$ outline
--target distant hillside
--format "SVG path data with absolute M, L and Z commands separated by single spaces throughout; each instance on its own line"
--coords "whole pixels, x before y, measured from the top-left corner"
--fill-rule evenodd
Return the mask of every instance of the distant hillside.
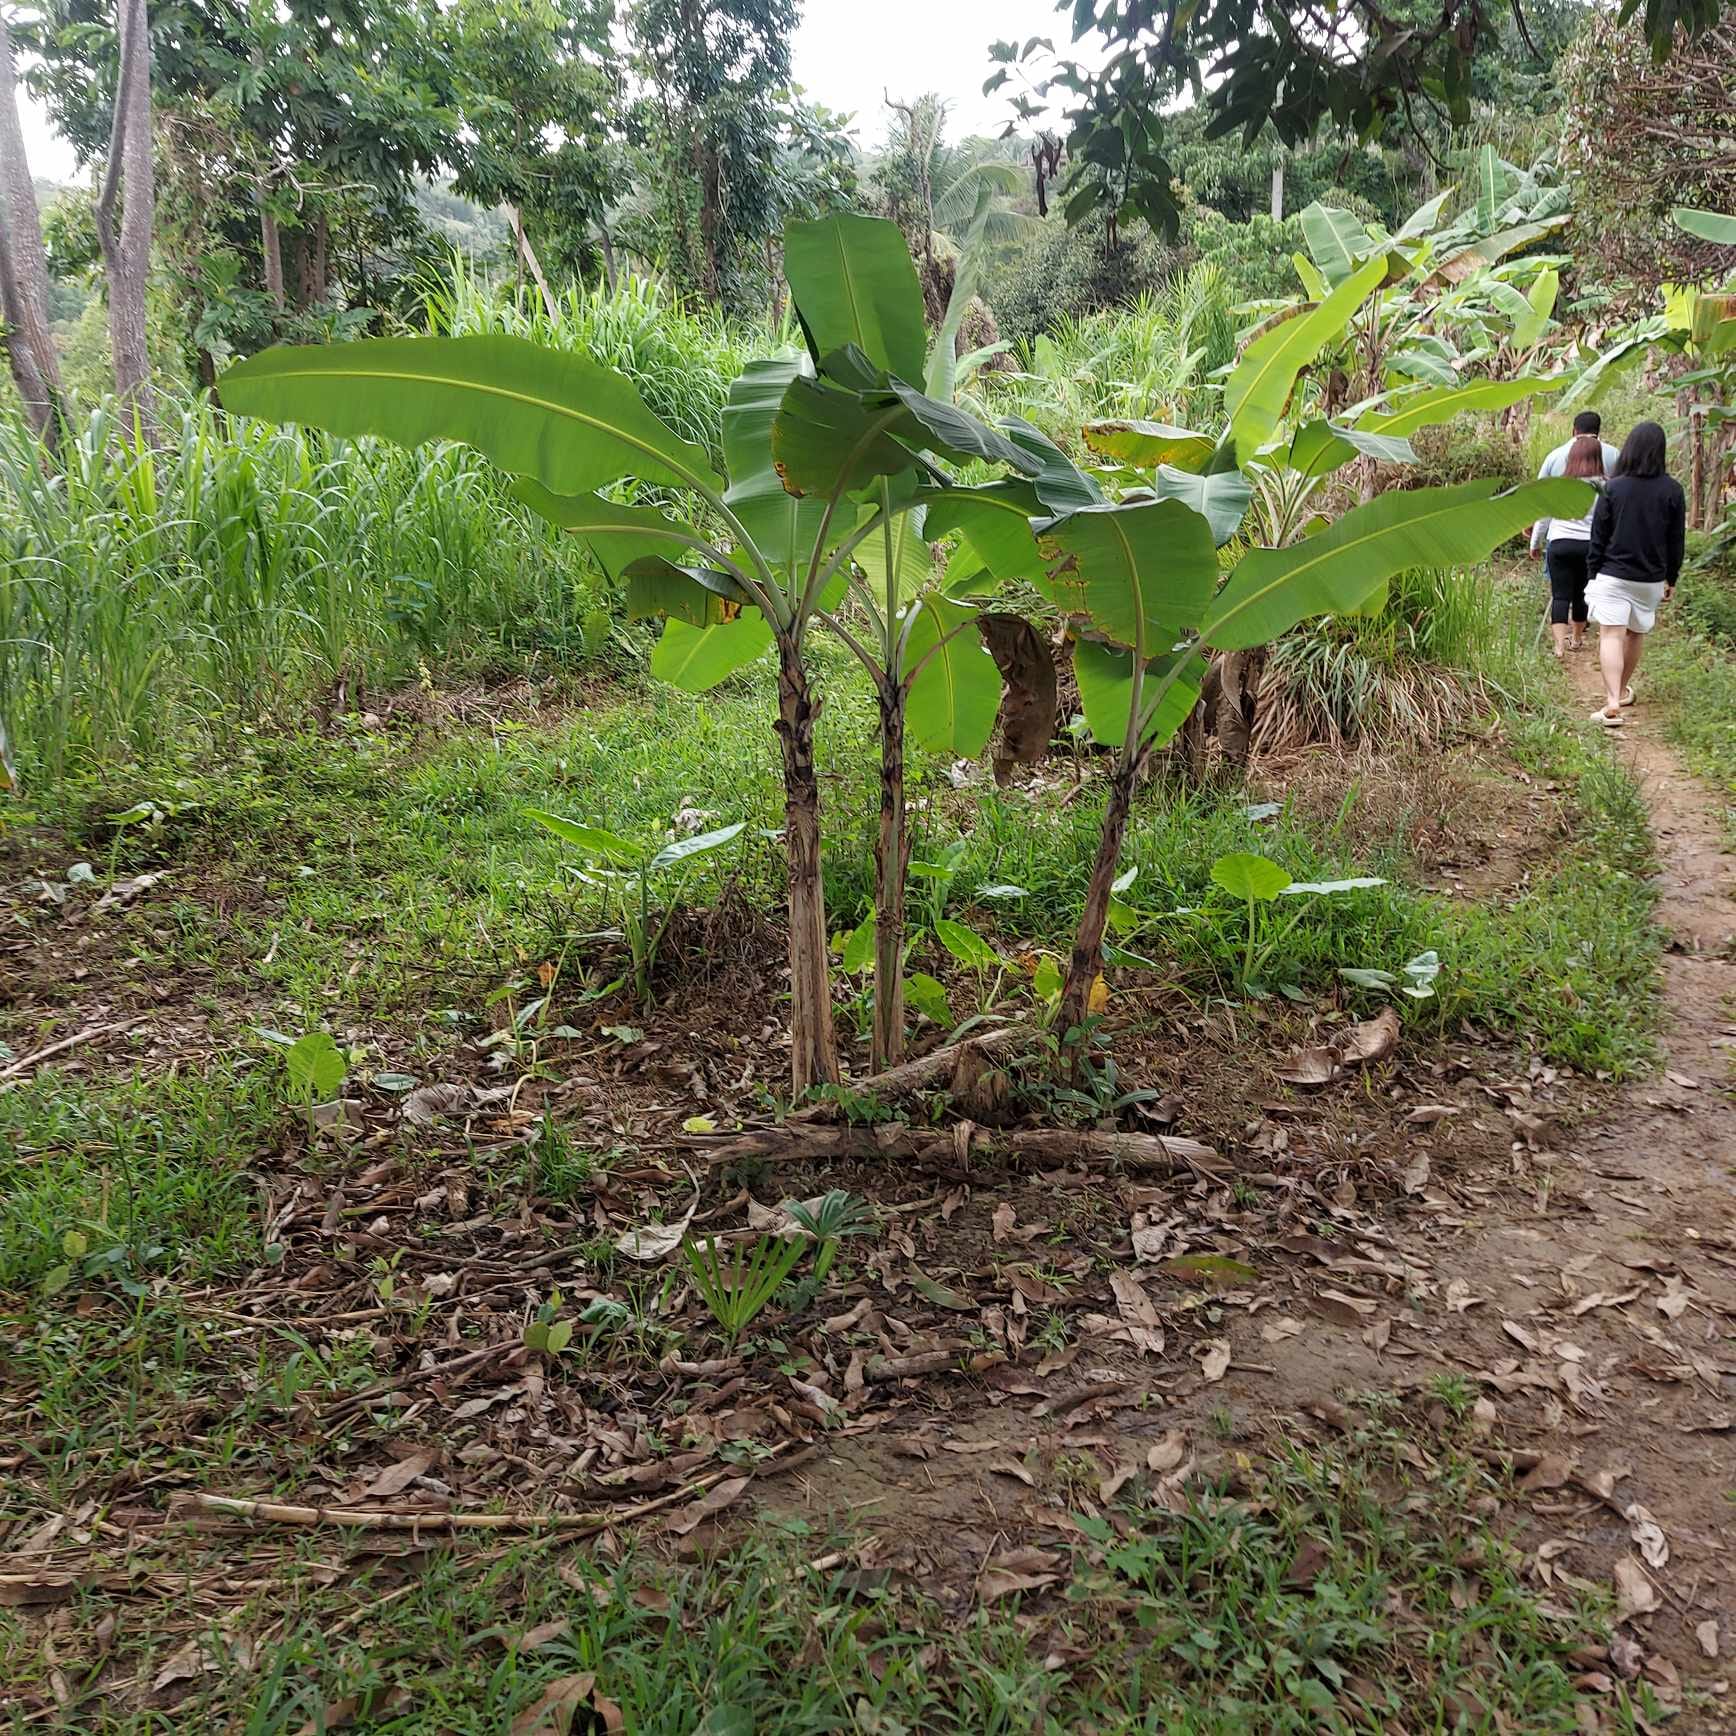
M 511 229 L 502 211 L 485 209 L 456 194 L 449 183 L 420 185 L 416 194 L 417 207 L 428 229 L 475 256 L 483 256 L 511 245 Z

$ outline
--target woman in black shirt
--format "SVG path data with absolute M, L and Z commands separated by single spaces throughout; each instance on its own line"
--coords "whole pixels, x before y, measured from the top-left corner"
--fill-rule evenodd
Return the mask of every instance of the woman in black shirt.
M 1658 606 L 1672 596 L 1684 557 L 1685 498 L 1681 485 L 1665 472 L 1666 444 L 1663 428 L 1655 422 L 1641 422 L 1632 429 L 1619 455 L 1612 478 L 1599 497 L 1593 510 L 1586 558 L 1588 615 L 1600 628 L 1599 656 L 1607 703 L 1592 715 L 1592 721 L 1607 728 L 1621 725 L 1623 708 L 1634 703 L 1632 684 L 1646 634 L 1653 630 Z

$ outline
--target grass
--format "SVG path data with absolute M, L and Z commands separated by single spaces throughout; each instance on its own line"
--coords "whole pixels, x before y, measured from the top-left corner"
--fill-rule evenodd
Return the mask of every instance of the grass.
M 1648 649 L 1641 673 L 1649 698 L 1664 708 L 1666 733 L 1681 749 L 1690 768 L 1717 785 L 1726 799 L 1725 827 L 1736 837 L 1736 669 L 1731 666 L 1731 650 L 1736 644 L 1736 556 L 1729 545 L 1707 537 L 1684 571 L 1672 619 L 1669 615 Z
M 1052 1555 L 1063 1584 L 1041 1599 L 972 1607 L 969 1586 L 913 1584 L 882 1573 L 809 1566 L 839 1541 L 799 1520 L 771 1518 L 679 1571 L 641 1547 L 619 1559 L 531 1544 L 496 1550 L 432 1548 L 404 1574 L 390 1553 L 331 1580 L 331 1540 L 292 1536 L 280 1574 L 213 1624 L 200 1593 L 208 1569 L 194 1563 L 182 1591 L 126 1616 L 115 1631 L 105 1680 L 148 1682 L 189 1643 L 221 1659 L 245 1642 L 252 1666 L 199 1669 L 174 1694 L 173 1723 L 260 1733 L 337 1727 L 341 1716 L 396 1736 L 497 1732 L 538 1704 L 552 1683 L 583 1675 L 596 1716 L 609 1701 L 632 1732 L 791 1733 L 838 1729 L 987 1733 L 1083 1729 L 1221 1736 L 1248 1730 L 1516 1728 L 1542 1733 L 1576 1730 L 1573 1647 L 1601 1639 L 1606 1612 L 1595 1603 L 1539 1596 L 1487 1513 L 1507 1493 L 1454 1421 L 1439 1434 L 1373 1402 L 1351 1435 L 1320 1447 L 1292 1440 L 1251 1468 L 1197 1486 L 1178 1512 L 1129 1490 L 1105 1516 L 1073 1515 L 1077 1543 Z M 56 1636 L 71 1727 L 118 1736 L 167 1728 L 170 1712 L 134 1708 L 91 1687 L 90 1637 L 114 1605 L 94 1589 L 70 1606 Z M 49 1696 L 43 1655 L 22 1619 L 0 1610 L 0 1663 L 17 1706 Z M 1619 1732 L 1656 1711 L 1643 1690 L 1620 1687 L 1603 1704 Z

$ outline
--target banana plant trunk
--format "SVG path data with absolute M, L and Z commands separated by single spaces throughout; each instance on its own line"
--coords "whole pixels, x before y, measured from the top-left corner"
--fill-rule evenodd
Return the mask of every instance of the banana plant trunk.
M 817 1085 L 838 1083 L 840 1077 L 828 972 L 828 942 L 821 863 L 820 800 L 814 753 L 814 724 L 818 706 L 811 694 L 798 647 L 786 638 L 779 638 L 779 735 L 785 783 L 785 840 L 788 870 L 788 954 L 791 982 L 791 1088 L 797 1095 Z
M 903 996 L 903 953 L 905 922 L 905 892 L 910 852 L 905 793 L 905 723 L 902 691 L 888 680 L 880 695 L 881 742 L 880 821 L 876 855 L 875 904 L 876 911 L 871 1069 L 880 1074 L 901 1061 L 904 1041 Z
M 1141 764 L 1146 750 L 1142 747 L 1131 754 L 1118 756 L 1118 764 L 1111 780 L 1108 803 L 1084 905 L 1075 936 L 1060 1004 L 1059 1025 L 1063 1038 L 1082 1027 L 1088 1014 L 1091 992 L 1101 971 L 1104 935 L 1120 856 Z M 1083 1043 L 1074 1044 L 1070 1065 L 1076 1074 L 1084 1055 Z

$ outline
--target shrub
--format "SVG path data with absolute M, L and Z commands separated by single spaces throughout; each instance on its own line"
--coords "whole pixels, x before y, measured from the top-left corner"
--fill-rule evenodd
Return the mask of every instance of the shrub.
M 1407 488 L 1455 484 L 1482 478 L 1500 478 L 1507 486 L 1516 486 L 1534 476 L 1525 447 L 1516 443 L 1498 423 L 1487 417 L 1462 416 L 1450 423 L 1421 430 L 1411 438 L 1417 463 L 1382 475 L 1386 485 Z
M 985 290 L 1002 338 L 1017 344 L 1028 344 L 1040 334 L 1053 332 L 1069 320 L 1112 309 L 1132 306 L 1142 295 L 1154 293 L 1180 267 L 1180 251 L 1162 244 L 1144 227 L 1131 229 L 1112 247 L 1100 226 L 1071 228 L 1055 218 L 1035 229 L 1021 249 L 991 273 Z

